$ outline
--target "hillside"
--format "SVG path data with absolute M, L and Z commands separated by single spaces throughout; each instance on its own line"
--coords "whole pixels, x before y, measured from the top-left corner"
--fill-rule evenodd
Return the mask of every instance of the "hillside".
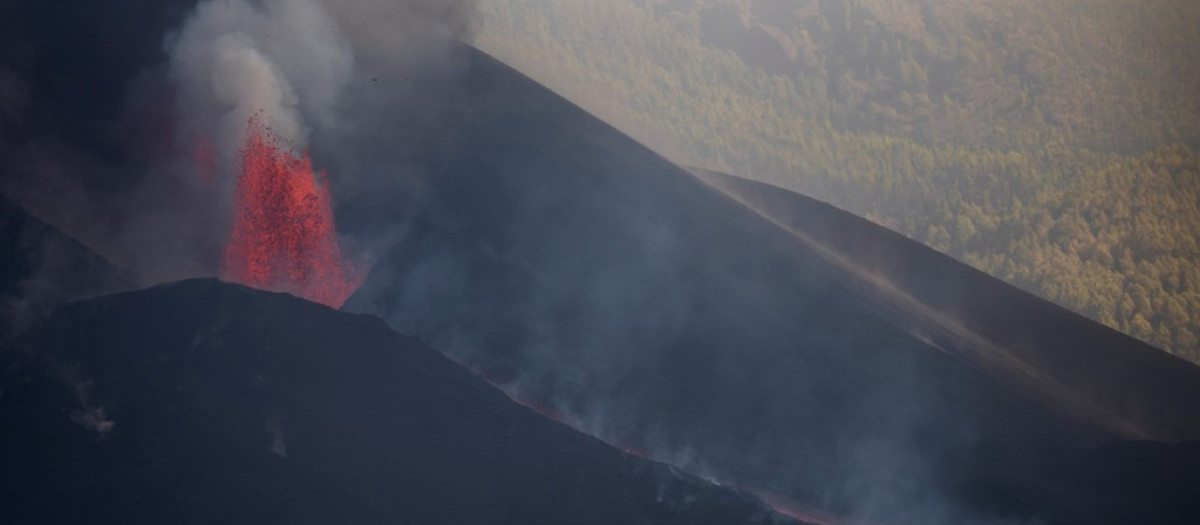
M 697 171 L 699 177 L 732 198 L 761 213 L 763 217 L 828 252 L 832 257 L 852 262 L 867 279 L 880 283 L 925 309 L 926 315 L 940 318 L 974 336 L 1047 377 L 1104 406 L 1124 406 L 1129 414 L 1138 413 L 1145 423 L 1159 427 L 1156 434 L 1171 441 L 1196 436 L 1197 429 L 1191 427 L 1192 395 L 1180 397 L 1182 386 L 1200 382 L 1200 369 L 1145 343 L 1094 322 L 984 274 L 916 242 L 825 203 L 765 184 L 714 172 Z M 949 332 L 923 334 L 951 350 L 962 335 Z M 1151 404 L 1139 404 L 1153 398 Z
M 382 256 L 345 309 L 379 315 L 400 332 L 415 335 L 551 415 L 622 448 L 720 480 L 773 491 L 840 516 L 871 523 L 962 523 L 1010 514 L 1070 519 L 1047 511 L 1045 487 L 1063 461 L 1123 439 L 1185 440 L 1200 435 L 1200 369 L 989 277 L 920 244 L 825 204 L 797 205 L 814 225 L 829 225 L 831 237 L 860 241 L 859 251 L 812 239 L 700 179 L 483 53 L 467 52 L 470 66 L 443 122 L 454 130 L 454 143 L 423 158 L 438 173 L 416 194 L 365 194 L 366 201 L 405 202 L 413 220 L 402 241 Z M 956 301 L 994 294 L 995 303 L 955 310 Z M 343 205 L 348 217 L 369 210 L 352 199 Z
M 477 44 L 680 163 L 738 174 L 813 196 L 890 227 L 1019 286 L 1185 358 L 1200 360 L 1200 276 L 1193 261 L 1200 260 L 1200 191 L 1196 149 L 1200 144 L 1200 106 L 1193 94 L 1200 79 L 1199 9 L 1187 1 L 939 2 L 916 0 L 755 1 L 505 0 L 486 3 Z
M 635 458 L 518 405 L 475 376 L 414 339 L 394 334 L 377 318 L 343 313 L 290 297 L 204 280 L 183 282 L 76 303 L 63 308 L 8 349 L 0 349 L 0 413 L 7 427 L 0 437 L 0 515 L 5 523 L 424 523 L 428 524 L 629 523 L 789 523 L 748 495 L 683 475 L 664 465 Z
M 1091 257 L 1158 254 L 1176 264 L 1177 282 L 1145 271 L 1135 285 L 1188 290 L 1187 205 L 1171 206 L 1160 194 L 1186 197 L 1193 155 L 1187 146 L 1162 145 L 1148 153 L 1101 144 L 1106 135 L 1060 130 L 1044 141 L 1001 134 L 973 135 L 966 119 L 948 137 L 862 130 L 903 124 L 830 112 L 814 127 L 768 149 L 703 150 L 720 158 L 784 151 L 834 203 L 676 163 L 638 140 L 668 141 L 673 135 L 632 136 L 461 39 L 470 2 L 213 1 L 189 16 L 191 1 L 131 0 L 122 6 L 29 0 L 2 6 L 0 60 L 0 192 L 71 237 L 9 207 L 0 228 L 68 242 L 67 258 L 11 258 L 3 284 L 26 299 L 24 283 L 61 259 L 69 276 L 126 267 L 140 283 L 175 283 L 59 305 L 103 290 L 70 287 L 0 341 L 0 416 L 14 427 L 0 437 L 0 521 L 578 523 L 770 522 L 779 519 L 748 493 L 785 514 L 816 525 L 1197 523 L 1200 367 L 1027 293 L 882 225 L 946 213 L 954 225 L 929 229 L 937 247 L 1004 234 L 1022 241 L 1028 216 L 1055 234 L 1037 238 Z M 699 28 L 698 44 L 668 61 L 686 71 L 691 56 L 717 68 L 784 51 L 727 79 L 794 78 L 788 3 L 705 4 L 592 2 L 579 30 L 536 47 L 542 57 L 597 28 L 612 44 L 691 42 L 652 34 L 653 25 L 596 23 L 623 9 Z M 328 102 L 295 113 L 313 126 L 304 150 L 280 156 L 249 145 L 213 171 L 203 138 L 177 135 L 197 110 L 236 126 L 226 103 L 191 105 L 185 93 L 228 84 L 297 88 L 281 102 Z M 177 282 L 179 276 L 214 276 L 264 284 L 224 270 L 231 228 L 243 219 L 277 234 L 233 246 L 280 246 L 250 260 L 301 269 L 328 259 L 331 238 L 364 280 L 340 312 L 291 297 L 208 280 Z M 703 76 L 679 85 L 653 72 L 636 91 L 582 75 L 591 87 L 663 111 L 693 99 L 672 90 L 719 93 L 710 113 L 680 105 L 688 118 L 741 115 L 747 120 L 708 128 L 727 143 L 755 139 L 756 127 L 781 112 Z M 268 67 L 172 80 L 173 51 L 207 16 L 261 27 L 223 26 L 207 42 L 239 44 L 234 58 L 268 54 Z M 875 27 L 870 12 L 902 3 L 816 3 L 832 54 L 844 30 Z M 1090 234 L 1100 209 L 1125 226 L 1106 253 L 1085 242 L 1060 245 L 1056 236 Z M 1110 293 L 1066 261 L 1045 257 L 1014 267 L 1079 277 L 1079 291 Z M 266 174 L 273 197 L 229 207 L 233 190 Z M 842 94 L 873 94 L 872 73 L 846 66 Z M 536 36 L 562 29 L 537 22 L 582 0 L 522 14 Z M 1055 198 L 1105 199 L 1120 180 L 1125 203 L 1064 205 Z M 286 89 L 250 90 L 234 99 L 247 110 Z M 870 222 L 848 203 L 887 196 Z M 977 210 L 940 197 L 948 193 L 1001 203 Z M 304 88 L 305 79 L 340 88 L 336 102 Z M 645 121 L 667 128 L 688 123 L 663 112 Z M 1158 304 L 1145 290 L 1120 315 Z M 322 285 L 329 274 L 300 272 L 295 282 Z M 239 131 L 210 129 L 233 151 Z M 951 15 L 933 4 L 921 23 Z M 606 45 L 576 49 L 595 60 Z M 12 253 L 33 256 L 18 235 Z M 1013 222 L 988 222 L 1002 208 Z M 744 50 L 739 30 L 757 34 Z M 856 190 L 890 184 L 889 194 Z M 976 101 L 960 89 L 948 100 Z
M 64 302 L 105 293 L 129 289 L 134 286 L 126 273 L 54 227 L 39 220 L 0 195 L 0 266 L 0 315 L 4 320 L 0 325 L 0 342 L 29 326 Z

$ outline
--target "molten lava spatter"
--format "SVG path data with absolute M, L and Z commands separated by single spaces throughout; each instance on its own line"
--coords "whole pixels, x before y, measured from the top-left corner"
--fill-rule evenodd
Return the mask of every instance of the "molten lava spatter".
M 222 275 L 227 280 L 266 290 L 286 292 L 333 307 L 340 307 L 362 281 L 359 273 L 343 255 L 337 241 L 326 178 L 323 171 L 314 172 L 307 153 L 296 154 L 283 148 L 256 115 L 249 119 L 237 185 L 232 231 L 225 249 Z

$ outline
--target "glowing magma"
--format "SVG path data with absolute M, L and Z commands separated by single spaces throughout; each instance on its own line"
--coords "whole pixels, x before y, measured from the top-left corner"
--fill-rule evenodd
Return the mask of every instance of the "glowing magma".
M 333 307 L 340 307 L 361 282 L 360 274 L 343 255 L 338 243 L 330 203 L 327 180 L 323 171 L 314 172 L 307 153 L 295 154 L 289 149 L 284 149 L 256 115 L 249 118 L 236 191 L 232 229 L 224 254 L 222 273 L 224 279 L 260 289 L 289 293 Z

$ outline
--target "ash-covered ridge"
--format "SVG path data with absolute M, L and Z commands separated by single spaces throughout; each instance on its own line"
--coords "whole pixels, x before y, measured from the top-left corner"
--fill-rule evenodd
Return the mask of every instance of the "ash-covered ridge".
M 478 51 L 467 51 L 470 63 L 459 91 L 452 91 L 444 124 L 453 140 L 421 156 L 421 168 L 433 174 L 416 199 L 390 198 L 382 191 L 339 207 L 349 225 L 370 223 L 372 202 L 415 202 L 411 227 L 398 245 L 381 257 L 345 309 L 378 314 L 400 332 L 412 334 L 602 439 L 692 471 L 773 491 L 847 519 L 870 523 L 989 523 L 999 519 L 1072 521 L 1071 514 L 1053 514 L 1044 485 L 1066 461 L 1113 442 L 1143 438 L 1174 442 L 1199 437 L 1199 370 L 1005 285 L 908 239 L 823 205 L 797 208 L 792 216 L 681 168 L 515 71 Z
M 24 329 L 58 305 L 70 300 L 133 288 L 134 284 L 125 272 L 53 226 L 33 216 L 3 196 L 0 196 L 0 261 L 0 315 L 4 320 L 0 325 L 0 341 Z
M 59 310 L 3 353 L 0 411 L 6 430 L 0 436 L 0 515 L 5 523 L 522 523 L 788 523 L 753 497 L 681 474 L 664 465 L 636 458 L 513 403 L 502 393 L 417 340 L 394 333 L 376 317 L 343 313 L 283 294 L 262 292 L 209 280 L 194 280 L 73 303 Z

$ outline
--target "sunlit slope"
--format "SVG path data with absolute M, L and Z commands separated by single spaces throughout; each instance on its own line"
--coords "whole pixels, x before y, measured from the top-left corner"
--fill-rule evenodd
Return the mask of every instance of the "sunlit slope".
M 797 241 L 818 247 L 875 285 L 900 309 L 912 308 L 917 330 L 943 347 L 987 367 L 991 364 L 1009 367 L 1016 376 L 1024 375 L 1032 382 L 1044 381 L 1059 393 L 1117 414 L 1145 431 L 1149 437 L 1171 441 L 1200 437 L 1200 367 L 1016 288 L 876 224 L 829 205 L 777 187 L 711 171 L 694 170 L 702 179 L 796 235 Z
M 916 0 L 812 1 L 777 0 L 607 1 L 506 0 L 487 3 L 478 44 L 679 163 L 743 175 L 810 195 L 883 224 L 1031 292 L 1188 359 L 1200 359 L 1200 228 L 1196 147 L 1200 145 L 1200 106 L 1197 101 L 1200 8 L 1188 1 L 942 2 Z

